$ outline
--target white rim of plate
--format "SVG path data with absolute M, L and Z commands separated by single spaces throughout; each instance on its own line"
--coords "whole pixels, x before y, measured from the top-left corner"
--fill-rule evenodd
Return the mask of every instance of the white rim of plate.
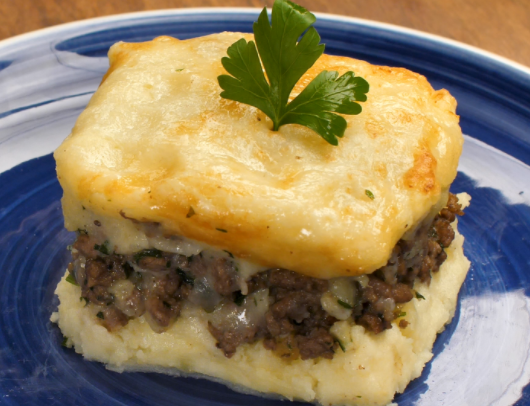
M 233 7 L 214 7 L 210 8 L 204 7 L 203 8 L 165 9 L 125 13 L 93 18 L 71 22 L 45 28 L 22 34 L 0 41 L 0 49 L 8 46 L 12 46 L 47 34 L 52 34 L 74 28 L 85 28 L 102 23 L 141 19 L 145 17 L 166 17 L 174 15 L 207 14 L 257 14 L 263 9 L 257 8 Z M 530 68 L 520 63 L 486 50 L 438 35 L 396 25 L 359 18 L 316 12 L 315 16 L 321 19 L 349 23 L 391 32 L 396 32 L 422 39 L 426 39 L 432 42 L 439 43 L 496 61 L 522 72 L 530 77 Z

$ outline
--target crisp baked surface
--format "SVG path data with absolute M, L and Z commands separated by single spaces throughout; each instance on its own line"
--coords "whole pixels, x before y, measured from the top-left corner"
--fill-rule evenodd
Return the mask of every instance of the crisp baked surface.
M 278 394 L 290 399 L 297 399 L 329 405 L 385 405 L 390 402 L 396 392 L 403 392 L 409 382 L 420 375 L 424 366 L 432 357 L 432 347 L 436 336 L 452 318 L 456 307 L 458 293 L 470 265 L 462 251 L 463 237 L 457 233 L 455 240 L 446 250 L 448 257 L 438 272 L 434 274 L 430 286 L 418 283 L 414 287 L 426 300 L 413 299 L 402 307 L 409 325 L 403 329 L 397 326 L 398 318 L 391 329 L 377 335 L 366 333 L 363 327 L 344 321 L 335 323 L 330 332 L 345 345 L 345 352 L 339 350 L 332 360 L 322 359 L 288 361 L 274 355 L 259 342 L 240 346 L 232 358 L 226 358 L 215 345 L 215 340 L 209 332 L 203 310 L 187 310 L 168 331 L 157 335 L 142 317 L 130 321 L 124 328 L 113 334 L 107 330 L 79 299 L 81 289 L 62 279 L 56 290 L 60 303 L 57 313 L 52 314 L 52 321 L 58 323 L 70 346 L 87 359 L 102 362 L 115 371 L 136 370 L 205 375 L 209 379 L 221 380 L 232 387 L 243 392 L 256 391 L 266 394 Z
M 167 234 L 182 235 L 231 252 L 236 256 L 269 267 L 280 267 L 322 278 L 367 273 L 384 265 L 397 241 L 431 211 L 445 205 L 447 189 L 455 176 L 463 140 L 455 111 L 456 103 L 446 90 L 434 91 L 424 77 L 404 69 L 374 66 L 354 59 L 323 55 L 295 88 L 295 94 L 322 70 L 352 71 L 369 81 L 370 91 L 360 116 L 345 116 L 349 126 L 338 147 L 331 146 L 309 129 L 298 125 L 288 125 L 275 132 L 269 119 L 256 108 L 221 98 L 216 76 L 225 73 L 220 61 L 229 46 L 241 37 L 252 38 L 249 34 L 224 33 L 183 41 L 163 36 L 147 43 L 117 43 L 109 52 L 110 68 L 102 83 L 68 137 L 55 153 L 59 180 L 64 190 L 64 208 L 67 227 L 72 231 L 83 226 L 76 216 L 82 206 L 103 216 L 125 221 L 119 212 L 137 220 L 160 223 Z M 111 242 L 118 252 L 126 251 L 128 245 L 117 238 Z M 368 198 L 366 190 L 371 191 L 376 199 Z M 189 217 L 191 207 L 195 214 Z

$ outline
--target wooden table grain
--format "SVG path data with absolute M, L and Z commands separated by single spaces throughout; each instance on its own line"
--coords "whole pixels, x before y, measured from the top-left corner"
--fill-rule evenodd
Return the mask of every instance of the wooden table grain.
M 298 0 L 298 3 L 312 11 L 331 13 L 368 19 L 420 30 L 463 42 L 503 56 L 530 67 L 530 0 Z M 0 39 L 59 24 L 94 17 L 129 12 L 170 8 L 193 7 L 255 7 L 272 6 L 272 0 L 29 0 L 0 0 Z

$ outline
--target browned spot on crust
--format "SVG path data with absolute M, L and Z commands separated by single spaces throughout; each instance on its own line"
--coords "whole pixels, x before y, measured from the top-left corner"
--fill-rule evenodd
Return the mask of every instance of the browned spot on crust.
M 455 98 L 445 89 L 441 89 L 434 92 L 433 95 L 433 99 L 435 103 L 438 107 L 444 108 L 448 113 L 455 115 L 457 103 Z
M 345 208 L 341 210 L 341 213 L 342 217 L 348 217 L 352 216 L 355 212 L 350 206 L 346 206 Z
M 440 188 L 436 178 L 435 172 L 437 164 L 436 160 L 429 149 L 425 146 L 421 146 L 414 155 L 414 166 L 404 175 L 404 186 L 410 189 L 415 189 L 426 194 L 436 193 Z
M 376 121 L 373 117 L 370 117 L 366 120 L 365 125 L 365 129 L 370 138 L 374 139 L 380 136 L 385 134 L 385 129 L 383 125 L 377 120 Z
M 104 75 L 100 84 L 100 86 L 104 83 L 109 76 L 118 68 L 124 65 L 130 59 L 131 53 L 130 54 L 131 49 L 130 45 L 142 45 L 140 44 L 121 43 L 112 48 L 109 52 L 109 69 Z
M 397 110 L 392 116 L 392 117 L 391 121 L 396 124 L 402 125 L 406 125 L 412 123 L 414 121 L 414 115 L 403 110 Z
M 419 81 L 427 82 L 424 76 L 408 70 L 404 68 L 395 67 L 379 66 L 373 66 L 372 69 L 373 73 L 379 75 L 385 74 L 388 76 L 397 76 L 402 79 L 406 80 Z
M 240 111 L 241 109 L 241 103 L 232 100 L 221 98 L 219 98 L 218 102 L 221 108 L 226 111 L 231 112 Z
M 94 175 L 92 176 L 88 176 L 84 177 L 79 180 L 77 189 L 78 191 L 79 197 L 81 200 L 85 200 L 89 198 L 91 196 L 92 190 L 92 184 L 97 181 L 97 179 L 101 177 L 101 175 Z
M 119 67 L 124 65 L 136 51 L 152 48 L 157 42 L 164 41 L 180 41 L 177 39 L 166 36 L 156 37 L 153 41 L 137 43 L 120 43 L 113 46 L 109 52 L 109 61 L 110 65 L 108 70 L 103 77 L 100 86 L 104 83 L 107 78 Z
M 374 170 L 379 176 L 379 177 L 383 179 L 387 178 L 388 174 L 388 171 L 386 166 L 384 163 L 380 163 L 375 165 Z
M 119 64 L 114 61 L 114 57 L 113 59 L 110 59 L 110 64 L 109 68 L 105 74 L 104 75 L 101 81 L 99 86 L 101 87 L 106 80 L 119 65 Z M 121 59 L 117 56 L 116 55 L 117 59 Z M 120 53 L 119 53 L 117 54 L 122 54 Z
M 441 89 L 439 90 L 434 92 L 433 95 L 433 100 L 436 102 L 441 101 L 439 100 L 453 101 L 454 99 L 446 89 Z

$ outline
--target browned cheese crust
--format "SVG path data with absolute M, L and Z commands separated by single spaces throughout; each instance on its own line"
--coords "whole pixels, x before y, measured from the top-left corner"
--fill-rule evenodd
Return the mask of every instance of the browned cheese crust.
M 64 193 L 63 204 L 67 227 L 72 230 L 84 227 L 82 206 L 102 219 L 103 230 L 118 253 L 130 253 L 146 247 L 139 236 L 119 231 L 128 227 L 126 218 L 159 223 L 167 235 L 181 235 L 233 253 L 237 257 L 265 267 L 280 267 L 320 278 L 360 275 L 378 269 L 387 262 L 398 240 L 431 213 L 437 213 L 447 200 L 448 187 L 455 177 L 463 140 L 455 112 L 456 102 L 445 90 L 434 91 L 423 76 L 398 68 L 380 67 L 349 58 L 323 55 L 295 88 L 294 95 L 321 70 L 353 71 L 370 82 L 370 91 L 360 116 L 345 116 L 349 126 L 338 147 L 331 146 L 310 130 L 299 125 L 288 125 L 272 132 L 270 120 L 253 107 L 220 98 L 217 76 L 224 72 L 220 61 L 229 45 L 248 34 L 224 33 L 183 41 L 165 37 L 138 44 L 118 43 L 111 48 L 109 72 L 67 139 L 56 151 L 57 171 Z M 376 197 L 370 200 L 367 189 Z

